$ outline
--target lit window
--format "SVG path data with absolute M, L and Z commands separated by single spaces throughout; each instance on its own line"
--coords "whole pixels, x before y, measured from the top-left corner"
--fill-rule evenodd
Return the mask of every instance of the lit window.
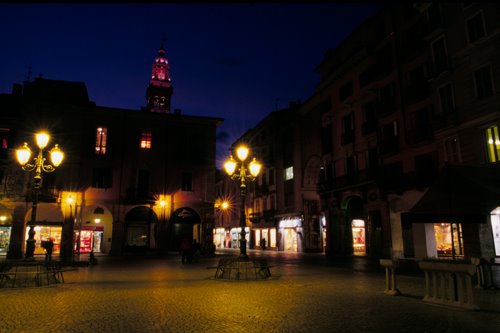
M 103 127 L 99 127 L 96 130 L 95 154 L 103 155 L 106 154 L 107 132 L 107 128 Z
M 151 132 L 149 131 L 143 131 L 141 135 L 140 147 L 143 149 L 150 149 L 151 147 Z
M 287 167 L 284 171 L 284 175 L 285 181 L 288 180 L 289 180 L 293 179 L 293 166 L 289 166 L 291 167 Z
M 494 162 L 498 162 L 500 158 L 500 139 L 499 135 L 498 126 L 495 125 L 490 127 L 486 129 L 485 133 L 486 137 L 486 141 L 488 156 L 488 161 L 493 163 Z
M 0 128 L 0 146 L 2 150 L 10 148 L 8 146 L 8 139 L 9 131 L 11 131 L 7 128 Z

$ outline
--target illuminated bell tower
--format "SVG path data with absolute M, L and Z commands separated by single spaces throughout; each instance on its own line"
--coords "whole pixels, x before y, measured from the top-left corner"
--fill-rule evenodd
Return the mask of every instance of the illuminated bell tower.
M 152 66 L 152 74 L 150 82 L 146 92 L 147 106 L 147 110 L 150 112 L 170 113 L 171 102 L 171 98 L 173 91 L 170 75 L 170 69 L 168 61 L 165 56 L 165 51 L 162 43 L 154 62 Z

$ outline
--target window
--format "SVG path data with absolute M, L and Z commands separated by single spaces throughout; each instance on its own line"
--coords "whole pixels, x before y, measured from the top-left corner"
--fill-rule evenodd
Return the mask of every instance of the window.
M 499 161 L 500 157 L 500 138 L 498 128 L 499 127 L 495 125 L 490 127 L 485 130 L 487 148 L 488 156 L 488 162 L 490 162 L 494 163 Z
M 453 113 L 455 108 L 454 105 L 454 101 L 452 88 L 451 84 L 447 84 L 443 86 L 442 86 L 438 89 L 439 95 L 439 106 L 437 112 L 440 114 L 448 114 Z
M 92 187 L 95 188 L 110 188 L 112 185 L 112 176 L 111 169 L 107 168 L 95 168 L 93 169 L 92 180 Z
M 275 183 L 275 175 L 274 170 L 275 169 L 271 168 L 269 170 L 269 185 L 274 185 Z
M 352 96 L 353 92 L 353 85 L 352 81 L 349 81 L 341 87 L 340 86 L 339 92 L 339 96 L 341 101 L 343 101 L 347 99 L 348 97 Z
M 467 33 L 467 35 L 469 43 L 473 43 L 486 35 L 486 32 L 483 19 L 483 16 L 481 12 L 479 12 L 470 18 L 466 21 Z
M 447 52 L 446 45 L 444 37 L 440 37 L 435 41 L 431 45 L 433 61 L 433 75 L 437 75 L 448 68 L 448 61 L 449 63 Z
M 140 148 L 145 149 L 151 149 L 151 142 L 152 136 L 150 131 L 144 131 L 141 133 Z
M 371 133 L 375 131 L 377 127 L 376 105 L 375 101 L 373 101 L 363 105 L 363 124 L 362 126 L 363 134 L 366 134 Z
M 430 30 L 433 31 L 440 27 L 442 27 L 444 22 L 443 13 L 440 4 L 436 3 L 431 3 L 427 10 L 427 15 L 429 23 Z
M 150 174 L 151 173 L 147 170 L 140 170 L 138 171 L 137 182 L 137 193 L 138 197 L 143 198 L 147 197 L 149 194 Z
M 188 172 L 184 172 L 182 173 L 182 177 L 181 190 L 184 191 L 192 191 L 192 173 Z
M 446 138 L 444 141 L 444 156 L 445 162 L 453 164 L 456 164 L 461 163 L 461 158 L 459 141 L 458 136 L 454 136 L 452 137 Z
M 9 132 L 10 130 L 7 128 L 0 128 L 0 158 L 7 158 L 8 154 L 9 144 L 8 140 Z
M 377 106 L 377 112 L 381 114 L 387 114 L 391 113 L 395 111 L 395 84 L 396 83 L 392 82 L 391 83 L 381 88 L 379 92 L 379 102 Z
M 486 65 L 476 70 L 474 74 L 476 93 L 477 98 L 484 98 L 493 95 L 493 85 L 491 73 L 491 65 Z
M 95 154 L 102 155 L 106 154 L 107 136 L 107 128 L 103 127 L 97 127 L 96 132 L 95 150 Z
M 354 142 L 354 125 L 353 116 L 354 115 L 350 114 L 348 115 L 343 117 L 342 120 L 342 130 L 341 143 L 344 144 L 348 144 Z
M 332 128 L 331 124 L 327 124 L 327 125 L 322 127 L 321 130 L 321 146 L 322 152 L 323 154 L 327 154 L 332 152 Z
M 289 166 L 291 167 L 287 167 L 284 171 L 284 177 L 285 181 L 293 179 L 293 166 Z

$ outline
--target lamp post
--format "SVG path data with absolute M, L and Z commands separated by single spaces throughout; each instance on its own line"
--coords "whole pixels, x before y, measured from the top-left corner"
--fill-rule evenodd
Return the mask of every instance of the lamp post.
M 40 132 L 35 135 L 37 145 L 39 149 L 38 153 L 31 163 L 30 161 L 31 155 L 31 151 L 26 141 L 22 147 L 17 149 L 16 152 L 17 159 L 23 170 L 28 171 L 34 171 L 34 180 L 32 190 L 32 209 L 29 227 L 28 238 L 26 242 L 26 247 L 25 258 L 33 258 L 35 247 L 35 232 L 34 227 L 36 220 L 36 216 L 38 201 L 38 193 L 42 183 L 42 172 L 53 172 L 61 164 L 64 157 L 64 153 L 56 144 L 49 152 L 51 164 L 45 164 L 46 159 L 43 155 L 44 148 L 49 144 L 50 136 L 45 132 Z
M 245 229 L 246 225 L 245 207 L 246 185 L 247 180 L 254 181 L 260 172 L 261 165 L 254 157 L 249 163 L 245 163 L 249 154 L 249 150 L 246 146 L 242 145 L 236 149 L 236 155 L 239 160 L 235 160 L 231 155 L 230 159 L 225 162 L 224 167 L 226 172 L 232 179 L 240 182 L 240 194 L 241 198 L 240 217 L 240 226 L 241 230 L 240 245 L 240 258 L 244 259 L 248 257 L 246 251 L 246 233 Z

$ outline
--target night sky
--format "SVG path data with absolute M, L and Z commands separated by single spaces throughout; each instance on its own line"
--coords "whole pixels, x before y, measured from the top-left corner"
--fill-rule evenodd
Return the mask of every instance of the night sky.
M 0 93 L 10 93 L 14 84 L 43 75 L 47 79 L 86 82 L 90 98 L 96 105 L 140 110 L 145 104 L 145 93 L 151 73 L 151 67 L 164 36 L 166 55 L 170 63 L 173 86 L 172 108 L 181 109 L 183 114 L 225 118 L 218 131 L 218 159 L 225 155 L 230 144 L 272 111 L 286 107 L 290 101 L 305 101 L 311 96 L 320 77 L 313 71 L 322 60 L 327 49 L 334 48 L 366 19 L 376 13 L 382 6 L 376 3 L 286 4 L 249 3 L 245 4 L 206 4 L 200 3 L 182 4 L 22 4 L 0 4 Z

